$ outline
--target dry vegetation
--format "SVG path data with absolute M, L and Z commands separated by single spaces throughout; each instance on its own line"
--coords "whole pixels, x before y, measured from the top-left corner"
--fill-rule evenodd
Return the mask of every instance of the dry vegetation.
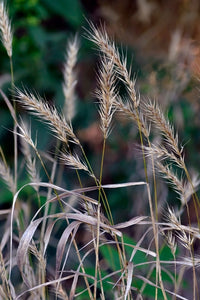
M 2 35 L 2 41 L 10 59 L 12 83 L 12 94 L 11 101 L 1 90 L 1 95 L 7 106 L 13 119 L 14 153 L 14 167 L 12 171 L 8 165 L 3 150 L 3 144 L 0 150 L 0 175 L 13 195 L 12 208 L 0 210 L 2 226 L 0 256 L 0 299 L 154 299 L 186 299 L 183 281 L 190 290 L 191 299 L 199 299 L 199 287 L 198 269 L 200 260 L 195 251 L 195 244 L 198 243 L 200 223 L 199 214 L 200 203 L 196 191 L 200 181 L 188 171 L 184 156 L 184 149 L 179 143 L 178 135 L 172 125 L 157 104 L 149 100 L 142 100 L 135 89 L 136 81 L 127 65 L 125 56 L 121 57 L 118 50 L 103 28 L 98 29 L 92 23 L 86 35 L 100 50 L 100 62 L 98 76 L 98 87 L 96 94 L 99 104 L 100 126 L 103 138 L 101 161 L 99 173 L 93 170 L 82 144 L 73 127 L 73 118 L 76 112 L 76 102 L 75 88 L 77 80 L 74 70 L 76 63 L 79 44 L 76 37 L 69 42 L 64 67 L 63 93 L 65 97 L 63 113 L 59 113 L 56 107 L 49 104 L 38 95 L 26 90 L 17 89 L 14 84 L 12 61 L 12 35 L 9 21 L 5 7 L 2 1 L 0 16 L 0 27 Z M 143 158 L 143 180 L 126 182 L 122 183 L 102 184 L 106 145 L 111 133 L 111 125 L 116 114 L 122 114 L 137 129 L 140 142 L 140 151 Z M 114 221 L 107 191 L 115 189 L 132 189 L 133 193 L 137 185 L 141 188 L 140 201 L 148 205 L 143 215 L 139 215 L 120 223 Z M 32 139 L 30 126 L 17 113 L 16 102 L 48 125 L 57 142 L 55 154 L 49 156 L 41 152 L 36 140 Z M 160 176 L 168 181 L 177 195 L 178 204 L 170 205 L 160 204 L 160 199 L 157 192 Z M 62 177 L 63 165 L 74 169 L 80 186 L 69 190 L 58 184 L 57 177 Z M 26 184 L 19 185 L 20 172 L 18 148 L 19 144 L 26 164 L 28 180 Z M 87 242 L 79 244 L 78 233 L 87 232 Z M 190 201 L 194 206 L 196 223 L 191 220 L 189 206 Z M 126 90 L 126 98 L 121 96 L 119 85 L 123 85 Z M 187 225 L 181 223 L 183 211 L 187 213 Z M 91 186 L 86 186 L 84 172 L 90 177 Z M 27 200 L 21 196 L 29 186 L 29 195 Z M 155 135 L 160 136 L 159 143 L 154 141 Z M 132 238 L 128 238 L 126 232 L 133 232 Z M 40 167 L 44 174 L 41 181 Z M 160 208 L 164 205 L 164 213 Z

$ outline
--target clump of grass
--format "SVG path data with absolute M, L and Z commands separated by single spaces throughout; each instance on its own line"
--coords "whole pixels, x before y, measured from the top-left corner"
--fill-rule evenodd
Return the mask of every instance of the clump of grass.
M 1 275 L 0 294 L 2 299 L 20 299 L 28 297 L 32 299 L 166 299 L 185 299 L 181 280 L 187 267 L 192 267 L 192 286 L 193 300 L 199 296 L 197 270 L 199 259 L 195 253 L 194 242 L 199 239 L 199 222 L 198 209 L 199 201 L 196 192 L 199 182 L 190 175 L 184 159 L 184 149 L 180 146 L 174 128 L 157 104 L 143 100 L 135 90 L 136 81 L 127 65 L 126 57 L 122 56 L 103 28 L 99 29 L 90 23 L 90 28 L 86 36 L 99 47 L 101 53 L 97 79 L 98 85 L 96 96 L 99 102 L 99 124 L 103 137 L 100 170 L 93 169 L 82 144 L 72 125 L 72 120 L 75 114 L 75 87 L 77 80 L 74 69 L 77 62 L 78 44 L 76 37 L 68 43 L 67 54 L 63 73 L 64 77 L 63 90 L 65 98 L 63 113 L 59 113 L 56 107 L 45 102 L 39 95 L 17 88 L 13 89 L 14 99 L 28 111 L 37 116 L 43 122 L 48 124 L 51 132 L 57 141 L 55 155 L 46 155 L 40 151 L 37 141 L 33 141 L 31 131 L 24 120 L 19 117 L 15 106 L 1 90 L 1 94 L 8 107 L 15 124 L 13 132 L 16 147 L 19 141 L 16 137 L 20 137 L 22 152 L 28 175 L 25 183 L 20 180 L 20 164 L 14 163 L 14 177 L 6 162 L 4 153 L 1 147 L 0 175 L 13 195 L 12 208 L 0 212 L 5 218 L 5 225 L 9 229 L 1 235 L 0 264 Z M 107 143 L 115 117 L 118 112 L 127 118 L 137 128 L 143 157 L 143 180 L 112 184 L 103 184 L 103 174 Z M 107 190 L 130 188 L 134 190 L 136 186 L 142 187 L 145 192 L 140 200 L 146 203 L 144 197 L 148 200 L 150 214 L 133 217 L 120 223 L 114 219 Z M 167 217 L 163 221 L 158 212 L 159 198 L 157 192 L 159 174 L 171 183 L 173 190 L 177 193 L 180 204 L 171 209 L 166 207 Z M 64 186 L 57 184 L 57 178 L 64 176 L 62 165 L 75 170 L 78 185 L 68 189 Z M 0 24 L 4 45 L 10 57 L 12 56 L 4 35 L 11 41 L 10 24 L 2 1 L 1 6 L 2 11 Z M 194 204 L 198 224 L 192 224 L 188 204 L 191 197 Z M 125 229 L 137 231 L 141 234 L 137 240 L 127 237 Z M 152 137 L 154 135 L 153 126 L 163 138 L 160 144 L 154 144 Z M 185 206 L 190 224 L 184 226 L 180 220 Z M 87 241 L 81 245 L 78 236 L 79 231 L 87 233 Z M 124 102 L 118 83 L 125 85 L 127 98 Z M 164 254 L 169 248 L 173 256 L 165 259 Z M 28 187 L 33 187 L 25 200 L 23 195 Z M 91 186 L 86 186 L 85 175 L 89 175 Z M 151 163 L 152 175 L 147 172 L 149 160 Z M 183 172 L 182 176 L 172 168 L 179 168 Z M 181 260 L 177 253 L 177 248 L 185 258 Z M 14 158 L 21 159 L 16 149 Z M 38 164 L 40 164 L 44 174 L 40 174 Z

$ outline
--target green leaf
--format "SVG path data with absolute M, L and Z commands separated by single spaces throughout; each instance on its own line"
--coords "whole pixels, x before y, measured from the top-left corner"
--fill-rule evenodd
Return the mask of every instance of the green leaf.
M 120 264 L 118 251 L 112 246 L 108 245 L 103 245 L 105 246 L 100 247 L 100 249 L 99 249 L 102 256 L 103 256 L 107 263 L 108 267 L 114 271 L 116 270 L 120 270 L 121 269 Z
M 136 242 L 131 238 L 126 235 L 124 235 L 124 243 L 128 245 L 125 245 L 125 249 L 127 254 L 127 259 L 129 259 L 130 258 L 132 253 L 134 249 L 133 245 L 134 247 L 136 244 Z M 139 264 L 145 262 L 147 262 L 147 257 L 146 253 L 143 252 L 139 250 L 137 250 L 133 258 L 133 261 L 131 261 L 135 264 L 133 265 Z

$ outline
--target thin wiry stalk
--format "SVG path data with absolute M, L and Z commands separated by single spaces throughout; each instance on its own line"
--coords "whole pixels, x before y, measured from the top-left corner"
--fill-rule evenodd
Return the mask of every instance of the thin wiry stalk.
M 104 207 L 107 215 L 110 222 L 110 224 L 114 224 L 111 211 L 110 208 L 107 197 L 103 188 L 101 188 L 101 191 L 99 188 L 99 197 L 101 197 L 103 204 Z M 119 260 L 121 265 L 124 266 L 125 266 L 125 261 L 123 261 L 123 255 L 125 258 L 125 251 L 122 255 L 118 240 L 116 234 L 114 234 L 114 238 L 116 242 L 117 248 L 119 255 Z M 95 174 L 94 173 L 90 164 L 88 160 L 84 150 L 82 146 L 81 145 L 81 149 L 86 162 L 87 162 L 89 169 L 91 173 L 91 174 Z M 101 187 L 101 184 L 100 184 L 98 179 L 94 176 L 95 184 L 100 187 Z M 102 172 L 103 168 L 103 163 L 104 153 L 102 156 L 101 165 L 101 169 L 100 173 Z M 104 138 L 104 143 L 103 148 L 104 150 L 102 151 L 105 151 L 105 140 Z M 124 280 L 124 278 L 121 279 Z M 105 201 L 104 199 L 105 197 Z
M 99 262 L 99 240 L 100 224 L 100 203 L 98 204 L 97 213 L 97 223 L 96 234 L 95 251 L 96 260 L 95 263 L 95 273 L 94 290 L 94 300 L 96 300 L 97 287 L 97 283 L 98 277 L 97 279 L 98 273 L 98 269 L 100 273 Z
M 14 126 L 13 130 L 14 134 L 14 171 L 15 189 L 15 193 L 17 188 L 18 166 L 18 139 L 17 134 L 15 134 L 17 131 L 17 122 L 14 118 Z M 14 78 L 13 63 L 13 59 L 11 54 L 10 59 L 10 64 L 11 82 L 11 89 L 12 93 L 13 107 L 16 115 L 16 101 L 15 103 L 13 94 L 14 88 Z
M 110 222 L 110 224 L 114 224 L 111 211 L 110 208 L 105 192 L 103 188 L 101 189 L 102 193 L 101 198 L 107 215 Z M 99 186 L 99 179 L 97 179 L 92 168 L 90 163 L 85 152 L 83 147 L 80 145 L 83 156 L 88 166 L 89 170 L 92 175 L 93 178 L 94 176 L 94 179 L 96 186 Z M 105 201 L 104 199 L 105 197 Z
M 63 73 L 64 77 L 63 90 L 65 98 L 64 108 L 64 112 L 67 120 L 68 120 L 70 124 L 75 114 L 75 102 L 76 98 L 75 93 L 75 87 L 77 82 L 76 77 L 76 75 L 74 71 L 75 66 L 77 62 L 77 57 L 79 48 L 79 44 L 77 36 L 74 37 L 74 38 L 69 41 L 67 45 L 66 58 L 64 66 L 64 70 Z
M 176 253 L 177 245 L 175 239 L 174 235 L 173 237 L 171 230 L 166 236 L 165 234 L 167 242 L 170 248 L 171 252 L 173 256 L 174 262 L 174 283 L 175 281 L 174 286 L 174 294 L 176 295 L 177 291 L 177 280 L 176 278 L 177 274 L 176 257 Z M 176 296 L 174 298 L 176 300 Z
M 158 232 L 157 227 L 155 221 L 153 210 L 152 202 L 151 197 L 149 186 L 147 183 L 147 188 L 149 203 L 151 217 L 153 230 L 155 242 L 156 254 L 156 269 L 158 273 L 158 277 L 160 285 L 164 299 L 167 300 L 167 298 L 165 290 L 163 284 L 161 272 L 160 260 L 159 251 L 158 236 Z M 155 299 L 157 299 L 157 296 L 158 290 L 156 287 L 156 295 Z
M 114 224 L 111 211 L 110 208 L 107 198 L 107 197 L 103 188 L 101 188 L 101 191 L 99 188 L 99 197 L 101 198 L 106 212 L 109 220 L 110 222 L 110 224 Z M 117 249 L 119 254 L 119 258 L 120 264 L 125 265 L 125 260 L 123 263 L 123 258 L 116 234 L 114 234 L 115 242 L 116 240 Z M 93 170 L 88 160 L 84 150 L 82 146 L 81 145 L 82 152 L 90 170 L 91 174 L 94 174 Z M 95 174 L 94 177 L 95 182 L 97 186 L 101 187 L 101 184 L 99 184 L 99 180 L 96 179 Z M 101 169 L 100 173 L 102 172 L 103 168 L 103 161 L 104 153 L 102 156 L 101 165 Z M 105 138 L 104 140 L 104 144 L 103 148 L 105 152 Z M 125 254 L 124 252 L 124 256 L 125 258 Z M 122 279 L 124 280 L 123 277 Z M 104 199 L 105 197 L 105 201 Z

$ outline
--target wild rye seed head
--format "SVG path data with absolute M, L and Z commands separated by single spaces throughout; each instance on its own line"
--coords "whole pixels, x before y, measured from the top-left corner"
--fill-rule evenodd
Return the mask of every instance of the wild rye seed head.
M 76 98 L 75 93 L 75 87 L 77 82 L 76 77 L 76 75 L 74 69 L 77 62 L 77 58 L 79 47 L 79 43 L 76 35 L 74 38 L 69 41 L 67 45 L 66 56 L 64 67 L 63 75 L 64 77 L 63 90 L 65 98 L 64 108 L 64 112 L 67 120 L 71 123 L 72 120 L 75 114 L 75 102 Z
M 96 28 L 91 22 L 90 25 L 91 31 L 87 31 L 88 35 L 87 34 L 87 38 L 97 45 L 102 53 L 110 60 L 113 61 L 120 79 L 125 85 L 131 100 L 133 102 L 134 108 L 138 107 L 140 102 L 140 98 L 137 97 L 135 89 L 135 79 L 131 77 L 131 70 L 127 70 L 127 62 L 126 57 L 121 58 L 119 52 L 115 46 L 115 43 L 110 40 L 106 31 L 102 26 L 101 29 Z
M 183 162 L 182 151 L 184 149 L 179 149 L 178 140 L 178 135 L 174 133 L 174 129 L 167 118 L 166 119 L 163 113 L 159 107 L 155 102 L 153 103 L 150 101 L 143 103 L 143 109 L 144 113 L 148 118 L 162 134 L 170 150 L 169 151 L 173 153 L 177 156 L 179 160 Z
M 101 128 L 105 139 L 108 137 L 113 114 L 114 112 L 113 105 L 117 95 L 115 91 L 114 65 L 112 60 L 105 59 L 107 58 L 102 56 L 101 61 L 101 67 L 100 65 L 98 80 L 99 78 L 99 87 L 97 91 L 96 92 L 97 97 L 100 103 L 99 113 L 101 118 Z
M 9 57 L 13 56 L 12 55 L 12 40 L 13 38 L 12 34 L 10 21 L 8 15 L 5 5 L 3 1 L 1 1 L 0 4 L 0 21 L 1 39 L 3 44 L 6 50 Z
M 68 143 L 68 140 L 76 144 L 80 144 L 79 141 L 75 135 L 71 126 L 67 122 L 64 116 L 59 114 L 56 109 L 55 107 L 51 107 L 46 103 L 39 97 L 36 98 L 32 93 L 28 93 L 27 91 L 22 92 L 21 90 L 17 89 L 16 90 L 16 98 L 22 105 L 23 106 L 34 114 L 38 116 L 49 125 L 53 133 L 55 134 L 56 138 L 60 140 L 66 144 Z
M 90 173 L 88 168 L 85 162 L 81 161 L 78 155 L 77 154 L 63 153 L 62 154 L 60 158 L 62 162 L 63 161 L 64 164 L 74 169 L 81 170 L 83 170 L 89 173 Z
M 17 127 L 19 127 L 20 133 L 17 134 L 20 136 L 21 146 L 21 150 L 25 158 L 26 162 L 26 166 L 31 182 L 38 183 L 40 182 L 40 178 L 38 172 L 36 168 L 36 159 L 35 155 L 34 158 L 31 153 L 31 147 L 34 149 L 36 149 L 36 141 L 35 144 L 32 140 L 31 135 L 31 130 L 25 122 L 21 122 L 21 125 Z M 38 186 L 34 186 L 33 188 L 37 191 L 39 190 Z

